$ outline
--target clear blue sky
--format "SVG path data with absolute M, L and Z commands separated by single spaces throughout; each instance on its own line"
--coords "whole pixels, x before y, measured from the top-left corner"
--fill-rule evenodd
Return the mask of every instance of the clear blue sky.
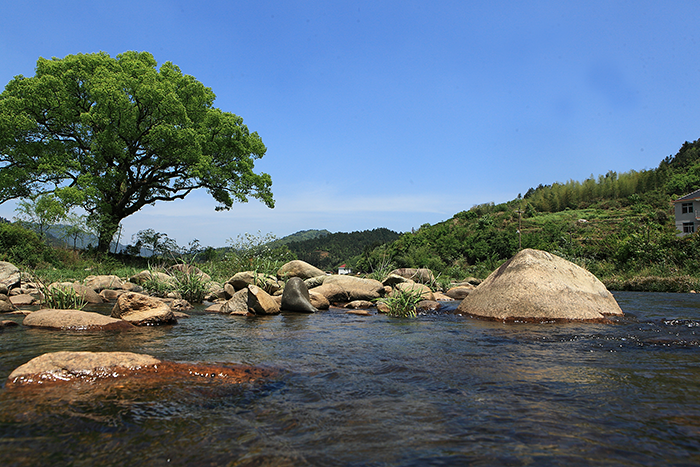
M 206 192 L 193 194 L 187 200 L 150 206 L 123 222 L 127 242 L 136 231 L 149 228 L 166 233 L 183 246 L 196 237 L 203 245 L 220 246 L 243 232 L 270 232 L 280 237 L 304 229 L 325 229 L 346 232 L 383 227 L 401 231 L 440 221 L 482 202 L 506 202 L 536 185 L 579 180 L 613 170 L 620 172 L 656 167 L 663 158 L 676 153 L 684 141 L 700 139 L 700 27 L 700 1 L 406 1 L 137 1 L 46 1 L 2 2 L 0 9 L 0 84 L 4 85 L 15 75 L 33 76 L 37 58 L 104 51 L 113 56 L 128 50 L 150 51 L 159 63 L 170 61 L 215 91 L 217 107 L 240 115 L 250 129 L 260 134 L 269 151 L 255 169 L 271 174 L 277 207 L 272 211 L 256 201 L 236 205 L 230 212 L 215 212 Z M 0 205 L 0 216 L 13 218 L 14 204 Z

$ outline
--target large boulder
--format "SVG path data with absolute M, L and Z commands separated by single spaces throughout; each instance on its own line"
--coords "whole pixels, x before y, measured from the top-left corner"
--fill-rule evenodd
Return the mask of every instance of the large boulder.
M 284 289 L 281 300 L 281 309 L 287 311 L 312 313 L 318 311 L 311 303 L 308 288 L 302 279 L 298 277 L 292 277 L 287 282 Z
M 29 327 L 36 327 L 52 329 L 71 330 L 113 330 L 132 329 L 135 327 L 130 323 L 123 320 L 114 318 L 97 313 L 68 309 L 41 309 L 26 316 L 22 324 Z
M 253 311 L 256 315 L 271 314 L 276 314 L 280 312 L 280 307 L 276 300 L 261 288 L 254 285 L 248 285 L 248 309 Z
M 21 278 L 21 274 L 19 269 L 12 264 L 8 262 L 0 261 L 0 284 L 8 290 L 20 285 Z
M 293 277 L 298 277 L 304 280 L 307 279 L 318 276 L 325 275 L 325 272 L 306 262 L 299 260 L 294 260 L 287 263 L 280 268 L 277 273 L 277 277 L 280 279 L 287 279 Z
M 248 289 L 247 287 L 234 293 L 232 297 L 223 304 L 221 306 L 218 312 L 223 314 L 242 315 L 253 314 L 248 308 Z
M 475 316 L 507 321 L 521 320 L 526 321 L 560 320 L 599 321 L 610 315 L 623 315 L 622 311 L 612 295 L 594 275 L 582 268 L 555 255 L 540 250 L 524 249 L 501 266 L 463 300 L 457 308 L 457 312 Z
M 397 275 L 409 279 L 413 280 L 414 282 L 427 283 L 433 283 L 435 280 L 433 273 L 430 269 L 424 268 L 400 268 L 392 271 L 390 274 Z
M 119 297 L 112 310 L 111 317 L 123 319 L 130 322 L 135 325 L 148 325 L 175 324 L 177 321 L 170 307 L 165 303 L 155 298 L 145 295 L 133 292 L 127 292 Z
M 123 282 L 118 276 L 114 275 L 92 275 L 87 277 L 83 281 L 83 285 L 94 290 L 94 291 L 99 292 L 105 289 L 123 289 Z
M 344 275 L 331 275 L 326 277 L 322 285 L 311 290 L 324 296 L 332 303 L 349 302 L 356 300 L 373 300 L 382 296 L 385 291 L 382 283 L 373 279 L 366 279 Z
M 434 295 L 431 289 L 427 286 L 423 284 L 415 282 L 411 280 L 407 280 L 406 282 L 402 282 L 395 285 L 395 289 L 405 292 L 420 293 L 422 300 L 434 300 Z

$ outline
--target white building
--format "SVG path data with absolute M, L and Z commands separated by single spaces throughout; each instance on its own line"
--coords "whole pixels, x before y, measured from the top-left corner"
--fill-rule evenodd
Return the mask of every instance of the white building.
M 674 201 L 675 213 L 675 223 L 680 236 L 691 234 L 698 230 L 700 227 L 700 190 L 697 190 Z

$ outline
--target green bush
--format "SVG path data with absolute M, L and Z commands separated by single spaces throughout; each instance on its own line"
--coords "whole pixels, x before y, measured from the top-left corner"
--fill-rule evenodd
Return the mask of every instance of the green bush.
M 422 292 L 419 290 L 408 289 L 404 290 L 399 289 L 395 289 L 391 295 L 391 296 L 380 299 L 380 301 L 386 304 L 388 308 L 387 315 L 391 317 L 399 317 L 401 318 L 416 317 L 417 313 L 417 305 L 422 299 Z
M 51 249 L 45 245 L 45 244 L 36 233 L 23 227 L 16 223 L 0 223 L 0 258 L 16 265 L 22 265 L 31 267 L 35 267 L 43 263 L 52 263 L 55 258 L 52 258 Z

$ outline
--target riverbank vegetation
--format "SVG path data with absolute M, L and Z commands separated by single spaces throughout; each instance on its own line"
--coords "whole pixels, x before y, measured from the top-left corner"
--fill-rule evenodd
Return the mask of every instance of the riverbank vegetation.
M 277 239 L 270 235 L 248 234 L 229 240 L 226 248 L 201 247 L 197 241 L 185 248 L 173 247 L 142 258 L 141 245 L 133 245 L 128 254 L 109 254 L 64 247 L 49 247 L 45 238 L 18 223 L 0 222 L 0 260 L 10 261 L 36 271 L 52 281 L 81 279 L 90 274 L 114 274 L 125 277 L 144 269 L 166 269 L 177 263 L 195 264 L 215 280 L 224 281 L 237 272 L 247 270 L 269 274 L 291 259 L 302 259 L 324 270 L 332 271 L 343 263 L 356 272 L 376 277 L 399 267 L 424 267 L 433 270 L 441 286 L 470 277 L 483 278 L 522 248 L 533 248 L 549 251 L 584 267 L 600 278 L 611 290 L 635 290 L 684 292 L 700 289 L 700 234 L 679 237 L 674 223 L 673 200 L 700 187 L 700 141 L 684 144 L 678 153 L 663 160 L 657 168 L 618 174 L 614 172 L 580 181 L 541 185 L 508 202 L 476 205 L 441 223 L 421 226 L 417 231 L 401 234 L 386 229 L 336 234 L 325 231 L 305 231 L 285 239 Z

